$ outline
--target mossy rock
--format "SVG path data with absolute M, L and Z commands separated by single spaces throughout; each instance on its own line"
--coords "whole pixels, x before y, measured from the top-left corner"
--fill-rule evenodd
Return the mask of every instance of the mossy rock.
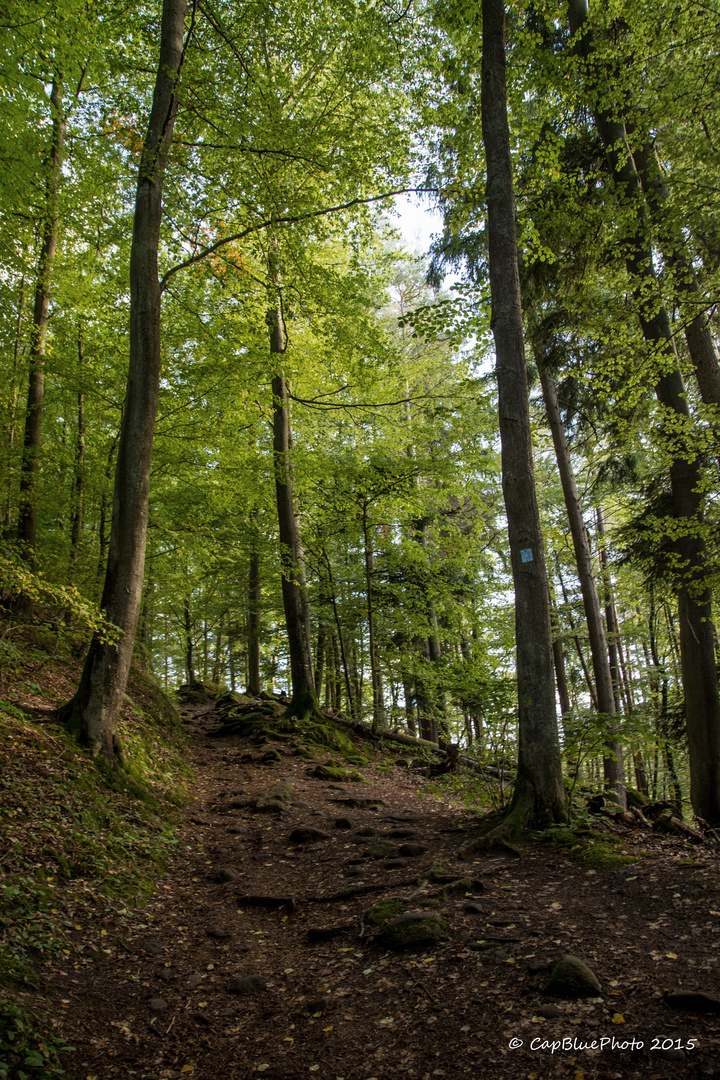
M 370 763 L 368 758 L 361 754 L 356 753 L 346 754 L 345 759 L 348 764 L 354 765 L 357 767 L 367 767 Z
M 399 897 L 393 897 L 375 902 L 363 915 L 363 919 L 367 923 L 374 926 L 381 926 L 402 913 L 407 908 L 408 902 L 405 898 Z
M 643 795 L 635 789 L 627 787 L 626 790 L 626 795 L 627 807 L 630 809 L 634 808 L 641 809 L 649 803 L 649 798 Z
M 394 854 L 397 849 L 395 845 L 385 840 L 380 840 L 367 849 L 366 854 L 374 859 L 384 859 Z
M 565 999 L 574 999 L 600 996 L 602 992 L 601 984 L 592 970 L 581 960 L 570 955 L 566 955 L 553 967 L 548 981 L 542 989 L 544 995 Z
M 284 782 L 275 785 L 256 799 L 254 805 L 255 811 L 263 813 L 280 814 L 288 807 L 293 791 L 292 784 Z
M 612 840 L 606 840 L 597 842 L 590 841 L 587 845 L 584 845 L 578 856 L 579 861 L 588 869 L 607 870 L 629 865 L 637 861 L 634 856 L 618 852 Z
M 366 783 L 365 779 L 357 771 L 348 769 L 343 766 L 335 765 L 319 765 L 311 771 L 311 775 L 318 779 L 343 783 L 347 782 L 360 783 Z
M 280 762 L 282 758 L 280 752 L 274 748 L 270 748 L 262 755 L 261 762 L 266 765 L 272 765 Z
M 463 895 L 476 892 L 482 890 L 482 883 L 466 877 L 453 880 L 442 887 L 436 895 L 446 898 Z
M 387 922 L 378 935 L 378 941 L 387 948 L 395 950 L 420 950 L 435 946 L 448 929 L 447 924 L 436 911 L 428 910 L 406 911 Z

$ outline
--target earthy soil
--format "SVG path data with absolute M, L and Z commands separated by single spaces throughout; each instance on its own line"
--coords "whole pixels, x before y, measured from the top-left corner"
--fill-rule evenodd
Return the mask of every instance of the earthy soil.
M 643 857 L 619 869 L 590 871 L 551 846 L 527 846 L 520 857 L 493 854 L 462 861 L 456 852 L 472 835 L 477 818 L 432 796 L 419 798 L 425 780 L 407 769 L 360 769 L 369 784 L 324 782 L 309 776 L 309 763 L 276 744 L 282 760 L 268 766 L 259 761 L 269 746 L 256 748 L 239 739 L 211 740 L 212 710 L 200 705 L 185 711 L 198 783 L 171 870 L 133 923 L 106 921 L 101 930 L 107 947 L 93 960 L 85 958 L 50 977 L 74 1052 L 64 1067 L 78 1080 L 113 1077 L 249 1080 L 354 1080 L 569 1077 L 581 1078 L 720 1077 L 720 1015 L 670 1008 L 663 997 L 678 989 L 720 995 L 720 882 L 716 850 L 629 829 L 623 832 L 625 851 Z M 380 898 L 412 896 L 420 880 L 438 860 L 453 876 L 473 878 L 472 893 L 436 900 L 449 929 L 436 946 L 420 952 L 388 952 L 375 939 L 377 929 L 363 921 L 363 912 Z M 541 993 L 551 964 L 566 953 L 584 960 L 599 978 L 603 994 L 598 998 L 554 1001 Z M 292 805 L 278 817 L 253 811 L 248 801 L 283 779 L 293 784 Z M 367 851 L 381 838 L 428 849 L 412 856 L 369 857 Z M 299 847 L 288 842 L 291 831 L 301 825 L 323 830 L 329 837 Z M 422 909 L 437 885 L 429 884 L 409 906 Z M 378 798 L 376 808 L 352 806 L 341 800 Z M 231 981 L 254 975 L 260 977 L 232 993 Z M 339 928 L 332 938 L 309 933 L 326 927 Z M 351 817 L 352 829 L 335 827 L 340 817 Z

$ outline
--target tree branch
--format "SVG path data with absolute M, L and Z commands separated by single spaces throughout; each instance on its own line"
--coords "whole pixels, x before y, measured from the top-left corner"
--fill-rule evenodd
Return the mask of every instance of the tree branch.
M 438 189 L 424 187 L 422 188 L 405 188 L 394 190 L 378 195 L 364 198 L 358 197 L 341 204 L 302 214 L 268 218 L 248 227 L 241 231 L 222 238 L 180 263 L 170 268 L 163 276 L 160 283 L 160 292 L 164 292 L 168 282 L 176 273 L 193 265 L 230 243 L 240 240 L 253 233 L 272 226 L 298 223 L 329 215 L 360 205 L 365 205 L 402 194 L 427 192 L 436 193 Z

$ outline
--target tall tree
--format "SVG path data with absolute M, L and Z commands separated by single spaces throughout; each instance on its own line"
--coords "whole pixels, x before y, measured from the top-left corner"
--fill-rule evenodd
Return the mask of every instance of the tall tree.
M 671 457 L 670 481 L 674 526 L 680 641 L 691 776 L 691 800 L 696 816 L 712 824 L 720 823 L 720 692 L 716 667 L 711 588 L 707 582 L 708 556 L 703 527 L 703 476 L 688 403 L 668 312 L 662 300 L 642 183 L 633 157 L 624 124 L 608 111 L 596 105 L 595 119 L 614 179 L 634 213 L 625 228 L 626 262 L 642 331 L 658 370 L 654 390 L 665 415 L 665 430 L 662 434 Z M 587 32 L 588 0 L 569 0 L 570 27 L 582 55 L 592 54 L 592 37 Z
M 77 692 L 59 714 L 79 741 L 114 765 L 123 758 L 116 730 L 131 663 L 141 603 L 146 546 L 151 458 L 160 379 L 161 358 L 160 337 L 161 292 L 158 263 L 164 177 L 178 105 L 178 85 L 183 59 L 186 0 L 164 0 L 158 65 L 151 112 L 144 140 L 137 184 L 130 263 L 130 354 L 126 395 L 115 476 L 110 544 L 101 604 L 105 616 L 121 633 L 117 641 L 109 641 L 98 633 L 93 636 Z
M 510 817 L 515 824 L 545 823 L 562 818 L 565 802 L 557 727 L 549 591 L 535 487 L 523 327 L 512 166 L 506 92 L 505 23 L 505 0 L 483 0 L 482 129 L 486 160 L 489 269 L 492 309 L 492 329 L 495 342 L 503 485 L 514 587 L 518 701 L 518 771 Z

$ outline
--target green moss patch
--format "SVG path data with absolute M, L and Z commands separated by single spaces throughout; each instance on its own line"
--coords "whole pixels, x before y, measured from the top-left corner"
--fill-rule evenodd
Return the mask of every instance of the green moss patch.
M 381 926 L 393 919 L 407 909 L 408 905 L 408 901 L 401 897 L 393 897 L 378 901 L 374 904 L 364 913 L 363 918 L 365 922 L 373 926 Z
M 395 950 L 420 950 L 434 946 L 448 930 L 447 923 L 434 911 L 409 911 L 399 915 L 385 924 L 378 936 L 379 942 L 386 947 Z

